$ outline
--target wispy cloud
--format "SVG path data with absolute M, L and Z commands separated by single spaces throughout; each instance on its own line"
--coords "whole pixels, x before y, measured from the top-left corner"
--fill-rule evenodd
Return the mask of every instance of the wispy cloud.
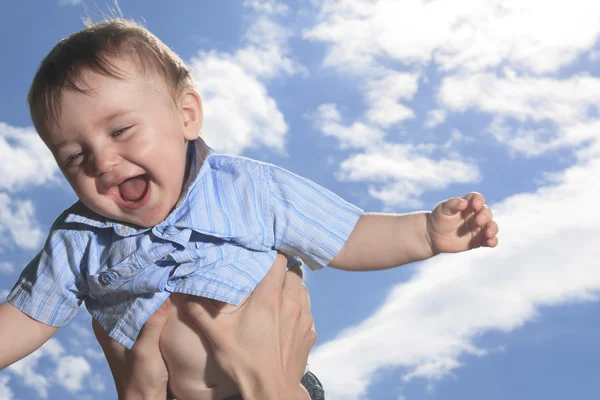
M 14 395 L 12 391 L 8 385 L 10 378 L 9 376 L 1 375 L 0 376 L 0 398 L 4 400 L 12 400 Z
M 34 389 L 40 398 L 47 398 L 49 389 L 54 385 L 59 385 L 72 392 L 77 392 L 83 389 L 83 382 L 91 375 L 91 367 L 85 358 L 80 356 L 75 356 L 67 354 L 59 339 L 52 338 L 39 349 L 27 357 L 8 367 L 7 370 L 22 379 L 24 384 Z M 52 373 L 40 372 L 40 365 L 42 361 L 49 361 L 55 365 Z
M 492 120 L 487 132 L 513 153 L 533 157 L 558 149 L 577 149 L 580 157 L 590 157 L 598 152 L 597 129 L 599 122 L 589 117 L 589 112 L 598 105 L 599 80 L 584 73 L 560 80 L 550 75 L 592 49 L 600 32 L 600 6 L 590 6 L 583 0 L 577 0 L 566 9 L 557 3 L 550 6 L 536 0 L 514 1 L 490 1 L 456 0 L 436 2 L 378 0 L 374 1 L 357 0 L 353 1 L 330 0 L 316 3 L 318 17 L 315 25 L 305 30 L 302 37 L 326 45 L 324 65 L 353 77 L 365 100 L 366 110 L 342 126 L 338 115 L 325 119 L 322 107 L 317 113 L 317 126 L 325 135 L 338 137 L 342 148 L 373 148 L 398 146 L 392 137 L 400 131 L 407 146 L 423 145 L 447 151 L 449 142 L 428 142 L 416 132 L 409 133 L 395 126 L 415 118 L 413 99 L 421 90 L 433 91 L 435 108 L 426 112 L 423 127 L 430 129 L 442 124 L 453 114 L 470 111 L 488 114 Z M 385 165 L 403 176 L 400 185 L 390 177 L 383 189 L 371 188 L 370 193 L 389 207 L 410 207 L 419 204 L 419 196 L 426 191 L 447 187 L 434 183 L 441 177 L 449 184 L 475 182 L 481 178 L 479 173 L 465 173 L 471 170 L 478 171 L 477 165 L 461 156 L 457 149 L 453 149 L 453 165 L 459 169 L 454 173 L 440 164 L 443 157 L 431 157 L 424 152 L 409 151 L 428 165 L 429 172 L 435 164 L 441 168 L 431 175 L 432 184 L 428 185 L 426 176 L 419 182 L 411 182 L 402 171 L 414 172 L 411 159 L 403 155 L 395 166 L 385 152 L 359 151 L 341 163 L 340 177 L 381 183 L 385 174 L 374 172 L 372 165 Z M 425 67 L 441 76 L 439 87 L 424 77 Z M 558 36 L 555 27 L 561 25 L 577 32 L 572 36 Z M 467 139 L 477 133 L 462 130 L 461 136 Z M 331 110 L 337 110 L 339 105 L 326 105 Z
M 437 145 L 431 144 L 400 144 L 386 141 L 386 132 L 375 125 L 367 122 L 355 122 L 350 125 L 344 125 L 342 116 L 335 104 L 323 104 L 312 117 L 317 127 L 324 135 L 338 138 L 341 148 L 357 149 L 361 151 L 351 155 L 341 163 L 337 176 L 340 181 L 365 182 L 369 183 L 369 195 L 380 200 L 388 207 L 421 207 L 420 197 L 426 190 L 442 190 L 455 183 L 472 183 L 481 180 L 479 168 L 474 162 L 466 158 L 460 158 L 444 147 L 443 152 L 437 151 Z
M 6 273 L 6 274 L 14 272 L 15 268 L 14 267 L 11 263 L 2 261 L 1 263 L 0 261 L 0 273 Z
M 58 360 L 55 374 L 57 382 L 71 392 L 77 392 L 83 389 L 84 380 L 91 372 L 91 367 L 85 358 L 78 356 L 64 356 Z
M 75 6 L 83 3 L 83 0 L 59 0 L 58 2 L 59 6 L 64 6 L 71 5 Z
M 3 161 L 0 165 L 0 190 L 15 192 L 34 185 L 42 185 L 50 182 L 54 183 L 58 182 L 59 171 L 52 155 L 36 133 L 34 129 L 14 127 L 0 122 L 0 151 Z
M 43 240 L 43 233 L 34 215 L 34 207 L 32 201 L 18 201 L 13 199 L 4 193 L 0 192 L 0 248 L 12 245 L 7 239 L 11 237 L 15 244 L 24 249 L 32 250 L 38 248 Z

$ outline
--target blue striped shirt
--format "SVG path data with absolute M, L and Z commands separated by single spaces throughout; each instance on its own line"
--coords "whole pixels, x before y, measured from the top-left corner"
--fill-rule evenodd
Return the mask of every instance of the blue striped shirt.
M 181 199 L 165 221 L 151 228 L 136 228 L 99 216 L 78 202 L 62 213 L 54 223 L 44 247 L 26 267 L 8 297 L 8 301 L 31 317 L 51 326 L 63 326 L 74 316 L 82 301 L 90 313 L 114 339 L 128 348 L 132 346 L 143 325 L 173 291 L 216 299 L 236 305 L 257 286 L 275 260 L 276 250 L 299 257 L 313 270 L 328 265 L 346 242 L 362 211 L 325 189 L 280 167 L 242 157 L 215 155 L 200 139 L 190 144 L 190 178 Z

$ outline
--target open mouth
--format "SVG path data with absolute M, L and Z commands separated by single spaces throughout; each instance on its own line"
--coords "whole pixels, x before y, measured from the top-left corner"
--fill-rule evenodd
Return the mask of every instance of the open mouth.
M 150 185 L 148 177 L 144 174 L 127 179 L 119 184 L 118 187 L 119 194 L 126 206 L 136 208 L 144 203 L 148 193 Z

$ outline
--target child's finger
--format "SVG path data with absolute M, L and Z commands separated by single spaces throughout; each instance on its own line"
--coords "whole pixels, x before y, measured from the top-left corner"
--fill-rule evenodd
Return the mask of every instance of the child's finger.
M 485 205 L 485 197 L 481 194 L 477 192 L 472 192 L 462 197 L 467 200 L 473 209 L 473 210 L 478 211 L 482 209 Z
M 486 243 L 487 247 L 488 247 L 492 248 L 497 246 L 498 244 L 498 237 L 494 236 L 493 238 L 487 240 Z
M 459 197 L 455 197 L 447 200 L 443 202 L 439 205 L 441 212 L 445 215 L 451 216 L 456 214 L 465 210 L 470 203 L 464 198 Z
M 483 209 L 480 210 L 475 218 L 475 224 L 478 226 L 483 226 L 492 221 L 493 217 L 492 212 L 490 208 L 484 205 Z
M 498 234 L 499 229 L 498 225 L 495 221 L 491 221 L 487 226 L 485 230 L 486 237 L 489 239 L 493 238 L 494 237 Z

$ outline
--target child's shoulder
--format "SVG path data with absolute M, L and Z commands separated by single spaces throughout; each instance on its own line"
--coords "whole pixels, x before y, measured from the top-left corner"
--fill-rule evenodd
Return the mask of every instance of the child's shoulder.
M 80 231 L 75 226 L 85 225 L 91 227 L 104 228 L 107 224 L 106 218 L 99 215 L 88 208 L 79 200 L 78 200 L 65 210 L 57 217 L 52 225 L 51 230 L 75 230 Z
M 266 169 L 270 168 L 273 164 L 268 163 L 250 158 L 249 157 L 218 154 L 213 153 L 209 157 L 207 161 L 211 169 L 216 170 L 223 170 L 227 171 L 242 170 L 246 172 L 252 172 L 261 173 Z

